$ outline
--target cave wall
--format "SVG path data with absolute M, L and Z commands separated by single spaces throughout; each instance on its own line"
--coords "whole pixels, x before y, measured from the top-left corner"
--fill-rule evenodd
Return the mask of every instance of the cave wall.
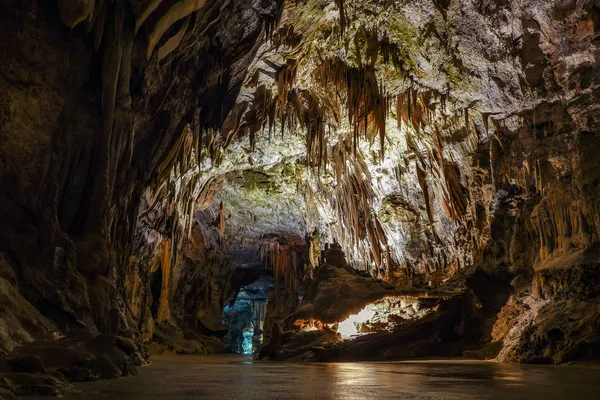
M 598 191 L 598 156 L 594 154 L 600 140 L 596 116 L 598 105 L 598 8 L 594 2 L 497 2 L 465 3 L 460 11 L 455 1 L 447 13 L 459 12 L 461 22 L 456 24 L 459 47 L 469 42 L 474 55 L 464 56 L 465 67 L 483 81 L 476 112 L 468 109 L 460 115 L 464 126 L 434 125 L 430 134 L 408 141 L 404 165 L 398 164 L 402 175 L 398 188 L 387 195 L 392 213 L 399 213 L 401 235 L 410 239 L 395 248 L 404 250 L 395 278 L 401 281 L 407 278 L 417 285 L 438 284 L 450 276 L 479 267 L 499 282 L 511 283 L 513 293 L 497 322 L 494 341 L 503 340 L 502 328 L 516 323 L 498 359 L 505 361 L 560 362 L 583 357 L 597 357 L 598 338 L 582 327 L 590 324 L 597 329 L 597 310 L 593 306 L 567 323 L 567 314 L 596 298 L 599 267 L 596 249 L 598 245 L 597 201 L 592 194 Z M 514 43 L 509 47 L 496 42 L 509 32 Z M 461 18 L 470 18 L 484 23 L 476 27 Z M 393 223 L 388 236 L 395 237 Z
M 306 141 L 308 176 L 303 177 L 309 227 L 318 227 L 322 242 L 340 242 L 350 265 L 399 286 L 438 287 L 450 278 L 473 274 L 479 268 L 502 289 L 497 297 L 506 299 L 506 287 L 512 293 L 495 326 L 486 321 L 489 340 L 505 343 L 498 359 L 505 361 L 561 362 L 578 357 L 597 357 L 596 307 L 582 314 L 583 306 L 597 297 L 598 245 L 597 191 L 598 101 L 598 3 L 594 1 L 403 1 L 392 5 L 376 0 L 355 3 L 315 0 L 286 7 L 271 46 L 263 45 L 238 103 L 244 105 L 239 130 L 259 138 L 279 131 L 290 138 L 298 135 Z M 567 320 L 571 309 L 577 316 L 576 322 Z M 241 119 L 237 111 L 227 118 Z M 500 307 L 496 304 L 489 310 L 497 313 Z
M 64 335 L 79 329 L 138 337 L 138 323 L 127 299 L 124 279 L 129 268 L 140 204 L 145 188 L 162 183 L 174 164 L 190 148 L 183 145 L 190 129 L 203 130 L 219 126 L 234 100 L 259 42 L 263 39 L 265 22 L 276 19 L 281 5 L 274 1 L 252 1 L 153 2 L 152 7 L 139 1 L 79 2 L 76 7 L 66 2 L 4 1 L 0 5 L 0 25 L 4 39 L 0 47 L 3 57 L 0 76 L 0 188 L 0 244 L 3 297 L 13 297 L 8 316 L 2 315 L 2 352 L 11 351 L 17 344 Z M 196 149 L 207 147 L 209 137 L 195 138 Z M 162 247 L 146 251 L 167 253 Z
M 322 203 L 331 203 L 330 212 L 342 225 L 353 220 L 351 207 L 339 206 L 345 194 L 354 193 L 364 198 L 356 208 L 373 208 L 385 235 L 370 235 L 368 216 L 358 214 L 361 226 L 354 228 L 352 222 L 343 227 L 351 234 L 333 230 L 330 235 L 342 244 L 352 263 L 390 281 L 401 282 L 423 276 L 417 284 L 444 279 L 450 273 L 463 271 L 474 265 L 486 264 L 487 269 L 529 269 L 563 246 L 588 247 L 596 240 L 589 233 L 571 240 L 580 226 L 556 230 L 551 226 L 565 225 L 566 221 L 548 223 L 543 220 L 560 218 L 549 210 L 564 201 L 577 203 L 583 187 L 595 191 L 595 157 L 582 153 L 582 139 L 586 149 L 594 148 L 597 135 L 596 107 L 597 63 L 597 7 L 594 2 L 482 2 L 462 1 L 450 2 L 442 14 L 434 8 L 424 11 L 423 2 L 409 1 L 398 6 L 397 13 L 404 12 L 407 26 L 393 26 L 398 21 L 382 22 L 391 38 L 393 30 L 413 30 L 416 40 L 408 42 L 404 62 L 422 63 L 399 77 L 386 73 L 381 46 L 376 64 L 382 71 L 380 77 L 388 86 L 401 85 L 398 81 L 411 81 L 408 94 L 399 96 L 404 108 L 392 109 L 401 126 L 399 132 L 395 121 L 386 121 L 386 156 L 380 157 L 381 146 L 376 142 L 359 143 L 359 162 L 346 160 L 345 182 L 330 177 L 337 174 L 340 142 L 330 136 L 334 148 L 329 150 L 329 171 L 315 187 Z M 297 86 L 332 88 L 315 79 L 308 80 L 306 71 L 298 71 Z M 368 42 L 341 50 L 347 58 L 368 52 Z M 425 60 L 411 60 L 413 48 L 419 43 L 430 51 Z M 583 226 L 594 220 L 594 201 L 588 197 Z M 346 24 L 369 25 L 359 11 Z M 406 101 L 421 104 L 406 118 Z M 321 39 L 326 33 L 308 31 L 308 39 Z M 377 262 L 376 247 L 390 258 Z M 367 41 L 359 30 L 345 35 L 355 35 L 356 40 Z M 346 183 L 356 179 L 365 181 L 362 188 Z M 440 57 L 440 50 L 452 53 L 451 59 Z M 352 143 L 345 143 L 346 151 L 352 151 Z M 415 112 L 423 114 L 416 122 Z

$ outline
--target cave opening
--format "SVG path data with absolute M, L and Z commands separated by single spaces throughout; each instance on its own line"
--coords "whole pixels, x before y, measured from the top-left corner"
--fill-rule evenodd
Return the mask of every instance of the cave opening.
M 260 278 L 256 281 L 248 285 L 241 287 L 233 300 L 226 304 L 223 310 L 222 321 L 228 328 L 227 333 L 223 339 L 229 350 L 235 353 L 247 355 L 251 355 L 255 354 L 263 343 L 263 332 L 267 309 L 269 296 L 269 292 L 275 288 L 275 280 L 271 277 L 267 276 Z

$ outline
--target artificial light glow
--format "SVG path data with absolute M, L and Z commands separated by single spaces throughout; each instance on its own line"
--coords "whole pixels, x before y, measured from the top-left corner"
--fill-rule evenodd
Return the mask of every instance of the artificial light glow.
M 243 342 L 242 346 L 243 350 L 243 354 L 250 355 L 254 354 L 253 353 L 253 331 L 244 331 L 243 334 Z
M 317 320 L 311 319 L 306 320 L 304 319 L 298 319 L 292 324 L 295 326 L 302 332 L 306 332 L 319 330 L 323 329 L 323 323 Z
M 375 314 L 375 308 L 373 304 L 369 304 L 357 314 L 349 316 L 347 319 L 339 323 L 337 331 L 343 338 L 349 338 L 359 334 L 360 325 L 364 324 L 373 318 Z

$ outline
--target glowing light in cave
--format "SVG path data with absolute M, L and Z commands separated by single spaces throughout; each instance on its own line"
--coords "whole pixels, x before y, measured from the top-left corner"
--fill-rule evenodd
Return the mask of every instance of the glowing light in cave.
M 356 335 L 360 334 L 359 330 L 361 325 L 365 323 L 373 318 L 375 314 L 375 309 L 374 305 L 370 304 L 365 307 L 357 314 L 349 316 L 347 319 L 339 323 L 337 332 L 344 338 L 349 338 Z
M 243 334 L 243 342 L 242 344 L 243 354 L 249 355 L 253 354 L 253 331 L 244 331 Z

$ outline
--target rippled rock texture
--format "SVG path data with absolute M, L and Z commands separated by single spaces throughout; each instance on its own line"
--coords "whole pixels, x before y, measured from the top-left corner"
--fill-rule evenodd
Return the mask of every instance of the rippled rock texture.
M 267 276 L 276 282 L 269 296 L 263 335 L 273 353 L 293 328 L 292 316 L 334 323 L 389 292 L 439 292 L 460 281 L 461 299 L 448 315 L 447 330 L 429 329 L 423 355 L 469 353 L 503 361 L 558 363 L 599 357 L 600 217 L 599 54 L 600 6 L 596 0 L 420 0 L 386 1 L 168 0 L 28 1 L 1 0 L 0 7 L 0 235 L 0 352 L 3 358 L 28 357 L 37 345 L 78 348 L 74 363 L 86 371 L 63 373 L 40 356 L 42 365 L 59 379 L 99 375 L 95 363 L 113 363 L 122 376 L 147 359 L 147 351 L 183 353 L 224 352 L 222 310 L 243 287 Z M 377 334 L 346 346 L 361 346 L 361 358 L 372 358 Z M 410 356 L 406 342 L 398 340 L 388 358 Z M 321 254 L 326 243 L 338 243 L 342 256 Z M 461 336 L 465 318 L 474 323 L 475 337 Z M 451 338 L 461 346 L 441 346 L 435 337 Z M 348 281 L 370 279 L 354 293 Z M 107 338 L 101 348 L 89 349 L 96 337 Z M 1 383 L 16 392 L 18 378 Z M 319 298 L 340 300 L 322 308 Z M 331 276 L 349 287 L 326 283 Z M 416 324 L 414 333 L 425 332 L 427 326 Z

